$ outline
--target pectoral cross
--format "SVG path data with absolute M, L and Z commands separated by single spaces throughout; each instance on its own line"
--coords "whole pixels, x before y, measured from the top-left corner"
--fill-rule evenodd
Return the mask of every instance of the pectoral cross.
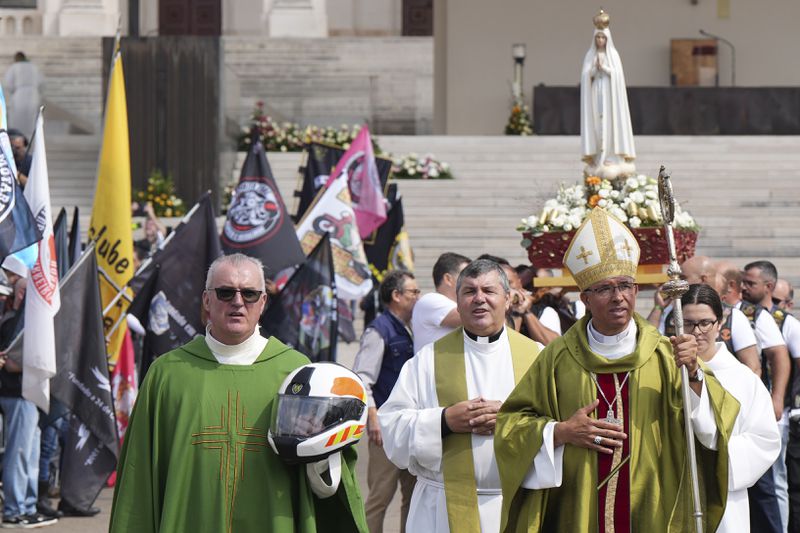
M 245 457 L 247 452 L 261 453 L 268 446 L 266 429 L 247 426 L 247 415 L 246 410 L 240 399 L 240 395 L 237 391 L 234 403 L 231 391 L 227 391 L 227 404 L 220 407 L 219 424 L 203 427 L 200 432 L 192 433 L 192 446 L 201 446 L 206 450 L 217 451 L 219 455 L 219 468 L 218 479 L 224 484 L 226 496 L 228 533 L 232 531 L 233 510 L 236 497 L 237 483 L 245 478 Z
M 575 257 L 582 260 L 585 262 L 585 265 L 588 265 L 588 260 L 587 258 L 591 255 L 593 255 L 593 252 L 589 250 L 586 250 L 584 246 L 581 246 L 581 253 Z
M 624 422 L 620 419 L 615 417 L 615 415 L 613 411 L 613 409 L 609 409 L 605 418 L 604 417 L 604 421 L 610 423 L 618 425 L 622 425 Z

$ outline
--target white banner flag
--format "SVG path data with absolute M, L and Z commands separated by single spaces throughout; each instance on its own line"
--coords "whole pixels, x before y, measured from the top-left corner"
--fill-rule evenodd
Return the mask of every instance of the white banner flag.
M 43 121 L 40 112 L 32 142 L 32 164 L 24 194 L 42 234 L 36 261 L 29 271 L 26 293 L 24 338 L 23 343 L 23 368 L 22 393 L 24 398 L 34 403 L 45 412 L 49 412 L 50 394 L 49 380 L 56 374 L 56 361 L 53 319 L 60 307 L 59 281 L 52 221 Z
M 357 300 L 367 295 L 372 287 L 371 276 L 352 205 L 346 178 L 334 180 L 327 189 L 323 190 L 315 203 L 309 209 L 297 228 L 297 236 L 306 255 L 311 252 L 326 232 L 330 234 L 330 242 L 333 256 L 338 298 L 345 300 Z

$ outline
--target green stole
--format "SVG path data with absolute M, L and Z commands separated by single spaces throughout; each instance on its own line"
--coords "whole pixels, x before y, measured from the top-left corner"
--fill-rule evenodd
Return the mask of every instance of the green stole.
M 562 462 L 564 485 L 549 489 L 529 490 L 520 486 L 542 444 L 542 432 L 547 422 L 567 420 L 578 409 L 594 401 L 598 395 L 589 373 L 611 373 L 631 371 L 629 382 L 630 509 L 632 526 L 636 531 L 685 532 L 693 527 L 692 502 L 684 431 L 680 373 L 675 365 L 669 341 L 640 316 L 634 315 L 638 330 L 637 347 L 633 354 L 610 361 L 591 352 L 586 332 L 589 316 L 582 319 L 544 350 L 504 403 L 498 415 L 495 433 L 495 450 L 503 491 L 502 532 L 524 532 L 597 531 L 597 452 L 576 446 L 565 445 Z M 724 510 L 728 481 L 727 446 L 739 406 L 708 370 L 706 385 L 719 433 L 716 451 L 707 450 L 701 444 L 696 445 L 706 531 L 715 531 Z
M 443 455 L 442 466 L 450 532 L 478 533 L 481 531 L 471 438 L 471 433 L 452 433 L 443 440 Z M 437 395 L 440 406 L 447 407 L 468 399 L 464 347 L 463 328 L 458 328 L 434 343 L 434 366 Z M 511 354 L 515 386 L 519 382 L 539 352 L 538 344 L 513 330 L 506 328 Z

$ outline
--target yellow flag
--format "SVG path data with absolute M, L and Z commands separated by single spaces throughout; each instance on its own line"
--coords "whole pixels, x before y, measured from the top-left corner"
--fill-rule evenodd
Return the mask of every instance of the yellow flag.
M 106 105 L 103 136 L 92 214 L 88 236 L 90 242 L 96 240 L 96 251 L 101 299 L 104 311 L 104 324 L 109 362 L 113 366 L 116 362 L 126 328 L 124 317 L 130 304 L 132 294 L 129 288 L 120 296 L 121 292 L 133 275 L 133 250 L 129 137 L 125 88 L 121 55 L 117 52 L 112 67 Z

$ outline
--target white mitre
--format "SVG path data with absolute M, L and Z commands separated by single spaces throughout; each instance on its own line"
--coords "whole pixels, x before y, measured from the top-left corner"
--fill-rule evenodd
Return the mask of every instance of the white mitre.
M 640 255 L 639 245 L 630 230 L 620 221 L 600 207 L 595 207 L 576 232 L 563 258 L 563 264 L 571 273 L 581 291 L 602 280 L 620 276 L 628 276 L 635 279 Z

